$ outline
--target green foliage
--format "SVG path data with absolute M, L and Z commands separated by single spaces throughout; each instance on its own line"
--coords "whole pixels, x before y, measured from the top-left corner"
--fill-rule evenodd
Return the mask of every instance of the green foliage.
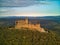
M 60 45 L 60 37 L 55 34 L 54 32 L 50 31 L 48 33 L 44 33 L 36 31 L 28 30 L 29 29 L 26 30 L 22 29 L 18 30 L 14 29 L 10 30 L 12 29 L 6 29 L 8 28 L 4 29 L 0 29 L 0 45 Z

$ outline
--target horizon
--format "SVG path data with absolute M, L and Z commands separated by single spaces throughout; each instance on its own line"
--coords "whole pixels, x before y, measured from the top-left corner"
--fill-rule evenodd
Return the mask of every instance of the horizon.
M 60 15 L 58 16 L 0 16 L 0 18 L 11 17 L 60 17 Z

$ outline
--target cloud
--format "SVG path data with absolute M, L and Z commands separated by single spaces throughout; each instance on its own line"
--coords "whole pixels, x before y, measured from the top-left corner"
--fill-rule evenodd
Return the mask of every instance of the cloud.
M 0 7 L 3 6 L 10 6 L 14 7 L 12 6 L 24 7 L 37 4 L 49 4 L 45 1 L 49 1 L 47 0 L 0 0 Z

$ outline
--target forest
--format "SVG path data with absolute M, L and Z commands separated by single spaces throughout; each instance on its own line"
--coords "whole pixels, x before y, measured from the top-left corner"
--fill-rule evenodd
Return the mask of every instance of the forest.
M 37 31 L 35 31 L 27 29 L 26 30 L 22 29 L 19 30 L 15 29 L 10 29 L 4 28 L 0 28 L 0 45 L 60 45 L 60 36 L 58 35 L 53 31 L 49 30 L 48 33 L 44 33 Z

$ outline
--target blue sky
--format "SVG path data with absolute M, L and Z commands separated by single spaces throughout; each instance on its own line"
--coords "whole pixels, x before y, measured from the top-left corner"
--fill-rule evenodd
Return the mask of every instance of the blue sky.
M 51 0 L 43 0 L 45 1 L 39 0 L 32 0 L 34 1 L 30 0 L 22 0 L 24 1 L 20 0 L 12 0 L 8 1 L 10 0 L 7 0 L 3 1 L 5 0 L 0 0 L 0 17 L 7 16 L 60 16 L 60 1 L 58 0 L 53 0 L 55 1 Z

